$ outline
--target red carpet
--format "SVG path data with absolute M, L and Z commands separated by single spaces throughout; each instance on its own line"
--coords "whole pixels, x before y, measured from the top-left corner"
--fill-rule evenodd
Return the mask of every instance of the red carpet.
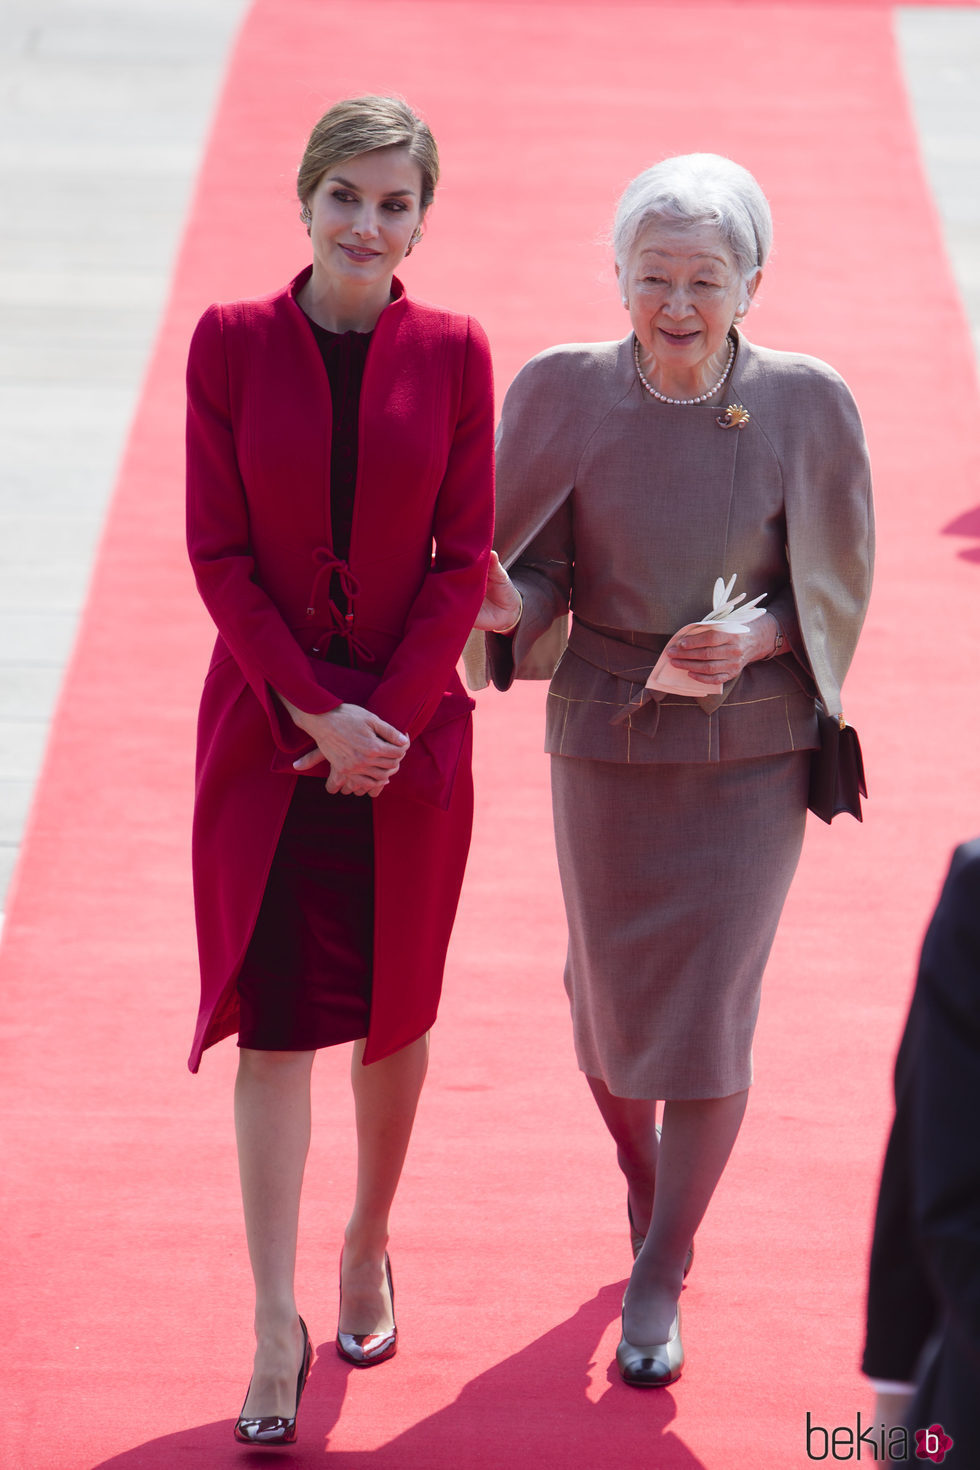
M 768 976 L 748 1123 L 701 1237 L 684 1304 L 688 1369 L 675 1390 L 646 1396 L 624 1388 L 610 1370 L 629 1255 L 622 1183 L 572 1055 L 561 977 L 563 929 L 552 853 L 539 687 L 479 701 L 478 826 L 426 1097 L 397 1213 L 393 1250 L 404 1351 L 383 1373 L 349 1373 L 333 1353 L 337 1252 L 351 1186 L 350 1108 L 342 1058 L 321 1058 L 299 1273 L 302 1308 L 320 1348 L 290 1465 L 368 1465 L 396 1470 L 636 1467 L 725 1470 L 806 1465 L 805 1415 L 826 1426 L 850 1426 L 871 1401 L 857 1370 L 867 1231 L 888 1110 L 888 1072 L 919 938 L 951 844 L 976 830 L 977 677 L 970 644 L 980 583 L 976 370 L 921 171 L 885 6 L 407 3 L 258 0 L 235 53 L 46 761 L 1 950 L 6 1245 L 3 1463 L 19 1470 L 166 1470 L 252 1463 L 230 1438 L 250 1366 L 249 1294 L 230 1123 L 231 1043 L 209 1054 L 197 1079 L 183 1070 L 197 995 L 188 860 L 194 714 L 210 638 L 182 553 L 182 370 L 190 328 L 205 303 L 278 286 L 307 258 L 290 186 L 307 129 L 326 101 L 357 90 L 401 90 L 430 117 L 444 154 L 445 185 L 406 278 L 415 294 L 474 311 L 491 333 L 501 392 L 525 357 L 553 341 L 619 336 L 626 330 L 601 238 L 623 182 L 658 155 L 704 148 L 729 153 L 756 171 L 773 202 L 778 247 L 749 329 L 756 340 L 826 356 L 849 378 L 865 414 L 876 469 L 881 527 L 880 579 L 846 707 L 863 738 L 873 794 L 865 822 L 812 831 Z

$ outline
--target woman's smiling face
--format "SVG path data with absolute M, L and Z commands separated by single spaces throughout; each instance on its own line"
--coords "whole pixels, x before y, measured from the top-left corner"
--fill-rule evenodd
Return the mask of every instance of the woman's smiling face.
M 313 247 L 314 274 L 343 285 L 375 285 L 391 276 L 406 253 L 422 217 L 421 202 L 422 174 L 406 147 L 391 147 L 370 151 L 346 160 L 323 176 L 307 202 L 311 217 L 309 229 Z
M 762 273 L 757 271 L 748 283 L 743 282 L 729 247 L 712 224 L 677 226 L 653 220 L 639 233 L 626 264 L 617 275 L 640 346 L 668 375 L 696 373 L 723 349 L 734 318 L 748 304 Z

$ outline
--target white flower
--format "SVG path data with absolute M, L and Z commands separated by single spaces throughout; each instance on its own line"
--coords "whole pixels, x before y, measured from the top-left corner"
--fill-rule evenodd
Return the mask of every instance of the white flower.
M 768 595 L 763 593 L 741 606 L 746 594 L 742 593 L 733 598 L 732 593 L 738 576 L 734 573 L 726 585 L 721 577 L 717 578 L 713 590 L 713 606 L 711 612 L 699 619 L 699 623 L 725 627 L 729 631 L 740 633 L 745 631 L 745 625 L 765 614 L 765 609 L 757 605 Z

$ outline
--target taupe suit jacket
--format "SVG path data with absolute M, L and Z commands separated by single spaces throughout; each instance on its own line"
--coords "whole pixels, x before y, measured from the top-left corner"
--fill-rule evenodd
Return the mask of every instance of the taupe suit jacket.
M 814 358 L 759 348 L 741 338 L 725 401 L 747 408 L 751 419 L 741 430 L 719 427 L 717 406 L 672 407 L 653 401 L 636 379 L 630 337 L 621 342 L 558 346 L 531 360 L 515 378 L 504 403 L 497 441 L 497 550 L 526 600 L 522 622 L 514 639 L 487 638 L 493 681 L 504 688 L 512 678 L 551 678 L 561 658 L 549 705 L 549 750 L 610 759 L 718 759 L 815 745 L 811 695 L 815 688 L 828 711 L 840 713 L 842 685 L 864 617 L 871 586 L 873 527 L 869 466 L 860 418 L 848 387 L 830 367 Z M 638 732 L 657 736 L 653 743 L 610 744 L 608 705 L 635 699 L 663 641 L 709 609 L 714 578 L 734 574 L 748 598 L 764 591 L 792 650 L 784 658 L 751 665 L 716 698 L 693 701 L 667 696 L 659 735 L 642 713 L 635 721 Z M 621 643 L 595 644 L 594 628 L 638 636 L 636 669 L 613 679 L 596 648 L 605 647 L 623 662 Z M 568 608 L 589 628 L 588 663 L 564 651 Z M 481 687 L 480 657 L 483 639 L 469 648 L 470 683 Z M 705 715 L 717 720 L 721 705 L 728 721 L 705 743 Z

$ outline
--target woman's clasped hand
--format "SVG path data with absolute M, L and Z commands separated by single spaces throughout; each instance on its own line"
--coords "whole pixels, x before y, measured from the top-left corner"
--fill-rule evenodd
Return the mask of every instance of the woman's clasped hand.
M 294 722 L 316 742 L 316 748 L 293 762 L 294 769 L 301 774 L 312 770 L 325 760 L 331 767 L 325 788 L 332 794 L 378 796 L 395 775 L 410 746 L 409 737 L 361 706 L 346 703 L 324 714 L 316 715 L 305 714 L 283 700 Z

